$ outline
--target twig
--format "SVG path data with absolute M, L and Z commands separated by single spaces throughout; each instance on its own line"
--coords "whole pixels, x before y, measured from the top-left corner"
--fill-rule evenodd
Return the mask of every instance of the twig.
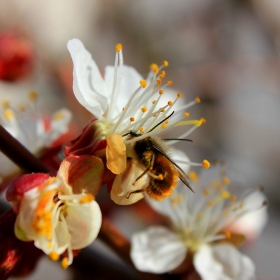
M 2 125 L 0 125 L 0 150 L 11 160 L 22 169 L 29 173 L 34 172 L 42 172 L 47 173 L 52 172 L 41 162 L 31 153 L 17 140 L 12 136 L 4 129 Z

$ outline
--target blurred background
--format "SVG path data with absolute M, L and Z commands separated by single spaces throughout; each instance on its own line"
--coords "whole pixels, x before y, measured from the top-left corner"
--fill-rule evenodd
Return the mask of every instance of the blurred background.
M 244 247 L 244 252 L 252 258 L 256 265 L 258 279 L 269 280 L 280 279 L 280 225 L 279 221 L 280 207 L 280 144 L 280 0 L 274 0 L 152 0 L 131 1 L 127 0 L 59 0 L 20 0 L 0 0 L 0 98 L 19 102 L 25 99 L 28 92 L 34 90 L 38 92 L 40 107 L 44 114 L 49 114 L 62 107 L 68 108 L 74 113 L 73 124 L 74 131 L 79 132 L 92 116 L 77 102 L 72 91 L 72 62 L 66 47 L 67 41 L 75 37 L 81 39 L 102 71 L 105 66 L 114 62 L 114 47 L 116 43 L 123 43 L 125 64 L 135 67 L 144 77 L 147 73 L 149 65 L 153 62 L 160 64 L 162 60 L 168 60 L 169 66 L 166 71 L 169 79 L 173 80 L 173 88 L 183 93 L 187 102 L 199 96 L 202 102 L 190 111 L 193 118 L 205 117 L 208 123 L 191 135 L 192 143 L 184 144 L 184 149 L 193 161 L 199 161 L 204 158 L 211 160 L 219 159 L 227 162 L 232 170 L 245 179 L 249 187 L 263 185 L 268 199 L 269 220 L 261 236 L 252 245 Z M 115 206 L 109 203 L 103 210 L 126 236 L 145 226 L 145 222 L 143 216 L 135 222 L 134 215 L 138 215 L 136 207 Z M 43 258 L 35 274 L 21 279 L 49 279 L 49 270 L 57 272 L 55 279 L 71 279 L 71 269 L 62 272 L 58 266 Z M 97 241 L 92 250 L 106 250 Z M 113 257 L 116 267 L 122 267 L 117 258 Z

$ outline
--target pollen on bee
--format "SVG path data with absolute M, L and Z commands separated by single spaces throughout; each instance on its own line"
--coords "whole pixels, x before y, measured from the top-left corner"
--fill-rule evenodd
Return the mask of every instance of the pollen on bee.
M 162 174 L 159 174 L 157 179 L 162 181 L 164 178 Z
M 68 264 L 68 258 L 66 257 L 64 257 L 61 262 L 61 266 L 63 269 L 67 269 L 69 265 Z
M 59 254 L 58 253 L 53 251 L 54 252 L 52 252 L 48 255 L 49 259 L 53 261 L 57 261 L 59 258 Z
M 141 111 L 144 113 L 148 110 L 147 107 L 145 107 L 145 106 L 141 108 Z
M 169 63 L 167 62 L 169 61 L 164 60 L 162 63 L 164 67 L 167 67 Z
M 32 101 L 33 101 L 37 100 L 38 96 L 38 95 L 35 91 L 31 91 L 28 95 L 28 98 Z
M 164 90 L 159 90 L 159 94 L 161 95 L 164 94 Z
M 146 88 L 147 84 L 147 81 L 145 80 L 140 80 L 140 85 L 144 88 Z
M 168 105 L 171 106 L 173 105 L 173 102 L 172 101 L 168 101 Z
M 205 169 L 208 169 L 210 166 L 210 164 L 208 160 L 203 160 L 202 165 Z
M 122 48 L 122 44 L 118 43 L 115 47 L 116 52 L 120 52 L 121 51 L 123 47 Z
M 182 93 L 178 93 L 177 96 L 177 98 L 182 98 L 183 94 L 182 96 Z
M 189 112 L 185 112 L 184 115 L 186 118 L 190 116 Z
M 196 103 L 200 103 L 201 101 L 199 97 L 196 97 L 195 100 Z
M 130 119 L 131 122 L 134 122 L 135 120 L 134 116 L 133 118 L 132 116 Z
M 173 83 L 170 79 L 167 83 L 168 85 L 172 85 Z

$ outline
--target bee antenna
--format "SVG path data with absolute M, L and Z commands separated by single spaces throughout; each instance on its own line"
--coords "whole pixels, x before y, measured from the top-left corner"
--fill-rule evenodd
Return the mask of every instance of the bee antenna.
M 171 114 L 157 124 L 151 129 L 148 131 L 148 133 L 152 131 L 166 120 L 170 118 L 174 113 L 174 110 Z
M 190 139 L 186 139 L 176 138 L 166 138 L 162 140 L 167 141 L 171 141 L 176 140 L 177 142 L 177 140 L 181 141 L 185 141 L 194 142 Z

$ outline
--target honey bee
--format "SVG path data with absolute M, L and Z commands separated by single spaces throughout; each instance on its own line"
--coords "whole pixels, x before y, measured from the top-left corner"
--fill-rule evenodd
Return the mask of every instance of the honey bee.
M 149 136 L 147 137 L 127 146 L 127 158 L 133 159 L 138 166 L 144 170 L 142 174 L 135 180 L 134 184 L 145 175 L 148 175 L 149 180 L 148 184 L 144 189 L 140 189 L 130 193 L 129 196 L 135 193 L 146 192 L 152 199 L 161 200 L 171 195 L 178 182 L 178 178 L 192 191 L 193 191 L 187 180 L 188 177 L 185 173 L 166 153 L 167 149 L 164 142 L 158 137 Z M 131 139 L 143 135 L 131 131 L 125 135 L 130 135 Z

